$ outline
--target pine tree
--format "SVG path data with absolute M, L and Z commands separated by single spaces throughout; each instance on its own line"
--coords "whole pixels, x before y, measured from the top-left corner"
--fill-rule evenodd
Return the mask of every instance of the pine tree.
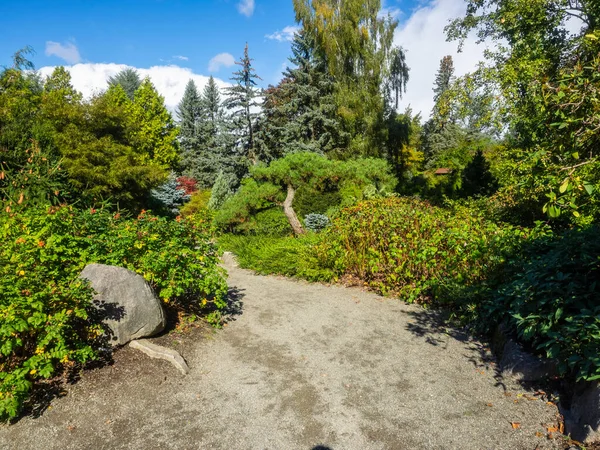
M 130 100 L 134 100 L 134 95 L 137 90 L 141 85 L 142 81 L 139 75 L 135 69 L 127 68 L 122 70 L 118 73 L 108 79 L 108 83 L 109 87 L 113 86 L 118 84 L 122 86 Z
M 243 58 L 235 63 L 242 68 L 235 72 L 231 79 L 235 85 L 226 89 L 227 97 L 224 103 L 226 108 L 230 111 L 231 123 L 231 130 L 237 140 L 238 154 L 244 158 L 251 164 L 255 164 L 258 162 L 255 145 L 254 134 L 257 120 L 260 114 L 255 111 L 261 106 L 258 100 L 262 92 L 257 87 L 257 80 L 261 79 L 256 73 L 252 65 L 253 60 L 249 57 L 248 50 L 248 45 L 246 44 Z
M 475 196 L 487 196 L 493 194 L 498 188 L 498 182 L 491 172 L 490 168 L 490 164 L 486 159 L 481 149 L 478 149 L 473 158 L 465 167 L 462 174 L 462 194 L 468 197 Z
M 295 35 L 292 45 L 291 67 L 285 70 L 283 79 L 276 88 L 271 86 L 265 91 L 264 112 L 264 119 L 260 125 L 260 130 L 258 134 L 260 139 L 262 159 L 268 161 L 292 153 L 302 151 L 331 154 L 346 146 L 348 137 L 343 134 L 341 121 L 337 113 L 334 94 L 334 80 L 328 73 L 324 60 L 315 54 L 314 40 L 302 31 Z

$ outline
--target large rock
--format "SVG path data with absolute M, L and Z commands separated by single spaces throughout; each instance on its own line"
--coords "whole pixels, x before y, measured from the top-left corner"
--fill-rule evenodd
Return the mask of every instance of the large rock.
M 576 390 L 571 400 L 571 406 L 570 411 L 565 414 L 565 424 L 567 433 L 569 433 L 573 439 L 585 443 L 600 442 L 600 383 L 594 382 L 592 383 L 582 383 L 576 387 Z
M 520 344 L 511 339 L 507 339 L 503 349 L 500 365 L 501 370 L 506 374 L 520 381 L 527 382 L 542 381 L 558 376 L 558 366 L 556 361 L 536 356 L 523 350 Z
M 93 302 L 102 320 L 108 327 L 112 333 L 110 340 L 111 345 L 123 345 L 132 340 L 155 335 L 163 330 L 166 324 L 166 317 L 160 301 L 150 286 L 143 277 L 125 268 L 96 264 L 90 264 L 84 268 L 79 277 L 89 280 L 96 293 Z

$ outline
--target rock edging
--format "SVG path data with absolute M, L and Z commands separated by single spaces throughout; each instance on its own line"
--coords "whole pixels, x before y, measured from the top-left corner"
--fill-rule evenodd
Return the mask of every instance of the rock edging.
M 559 407 L 565 419 L 565 433 L 575 440 L 587 444 L 600 442 L 600 382 L 585 382 L 569 386 L 568 390 L 573 392 L 569 400 L 561 403 Z M 496 328 L 492 341 L 493 349 L 499 359 L 499 366 L 502 373 L 521 382 L 528 382 L 543 381 L 559 375 L 557 361 L 536 356 L 525 351 L 522 346 L 513 339 L 509 337 L 502 325 Z M 565 409 L 565 404 L 571 405 L 569 409 Z
M 142 352 L 148 356 L 155 359 L 161 359 L 170 362 L 178 371 L 184 375 L 188 374 L 190 369 L 183 357 L 175 350 L 158 345 L 146 340 L 134 340 L 129 343 L 129 346 Z

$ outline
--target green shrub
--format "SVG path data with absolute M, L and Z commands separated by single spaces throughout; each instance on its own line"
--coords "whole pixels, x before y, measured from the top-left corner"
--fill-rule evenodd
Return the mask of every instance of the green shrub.
M 596 226 L 581 230 L 572 230 L 559 237 L 548 236 L 534 240 L 512 258 L 507 280 L 498 286 L 493 301 L 485 302 L 483 308 L 486 322 L 491 325 L 506 321 L 522 340 L 551 358 L 557 358 L 563 374 L 573 376 L 578 379 L 593 380 L 600 379 L 600 228 Z
M 181 215 L 185 217 L 193 215 L 204 212 L 204 210 L 208 209 L 208 204 L 211 197 L 211 190 L 199 190 L 191 194 L 190 200 L 181 207 L 180 210 Z
M 193 313 L 205 311 L 211 321 L 218 322 L 227 289 L 223 270 L 219 268 L 216 248 L 210 243 L 207 224 L 195 225 L 185 220 L 173 221 L 143 213 L 137 219 L 126 219 L 104 210 L 79 211 L 70 207 L 56 207 L 48 209 L 29 209 L 19 214 L 1 214 L 0 219 L 0 343 L 0 420 L 17 416 L 35 380 L 49 378 L 75 364 L 82 364 L 94 357 L 93 342 L 103 332 L 88 317 L 92 290 L 77 277 L 86 264 L 93 262 L 122 266 L 142 274 L 156 290 L 161 299 Z
M 223 249 L 233 252 L 236 256 L 241 267 L 253 270 L 261 274 L 278 274 L 287 276 L 303 278 L 312 281 L 331 281 L 336 277 L 331 269 L 324 266 L 317 261 L 314 247 L 319 241 L 317 235 L 309 233 L 300 237 L 245 236 L 239 235 L 224 235 L 219 238 L 219 244 Z
M 362 202 L 355 206 L 343 209 L 324 234 L 317 250 L 321 263 L 334 267 L 338 275 L 350 275 L 363 281 L 371 288 L 381 293 L 399 295 L 408 301 L 436 299 L 443 302 L 443 294 L 454 286 L 469 286 L 485 280 L 491 269 L 503 261 L 505 251 L 517 242 L 520 231 L 509 227 L 502 228 L 476 215 L 470 210 L 459 208 L 453 211 L 432 206 L 426 202 L 413 199 L 393 197 Z
M 306 228 L 310 231 L 315 232 L 319 232 L 323 230 L 330 225 L 330 221 L 328 217 L 324 215 L 320 214 L 307 214 L 304 221 Z

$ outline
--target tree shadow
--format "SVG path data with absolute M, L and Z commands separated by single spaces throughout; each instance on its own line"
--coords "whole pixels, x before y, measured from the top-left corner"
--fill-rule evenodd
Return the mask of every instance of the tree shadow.
M 223 312 L 223 319 L 225 323 L 228 323 L 237 320 L 237 317 L 243 314 L 243 308 L 244 304 L 242 300 L 245 296 L 244 290 L 239 288 L 235 286 L 231 286 L 228 290 L 227 297 L 227 305 Z
M 527 381 L 507 376 L 504 372 L 499 360 L 502 356 L 502 348 L 496 348 L 494 342 L 480 335 L 476 336 L 451 324 L 446 313 L 442 310 L 433 311 L 429 310 L 402 312 L 410 317 L 411 321 L 405 327 L 409 332 L 433 346 L 447 348 L 451 339 L 467 344 L 470 351 L 461 355 L 470 362 L 476 370 L 483 370 L 492 372 L 496 387 L 501 387 L 506 393 L 507 389 L 508 377 L 511 383 L 517 382 L 523 389 L 550 392 L 561 390 L 559 384 L 553 380 Z

